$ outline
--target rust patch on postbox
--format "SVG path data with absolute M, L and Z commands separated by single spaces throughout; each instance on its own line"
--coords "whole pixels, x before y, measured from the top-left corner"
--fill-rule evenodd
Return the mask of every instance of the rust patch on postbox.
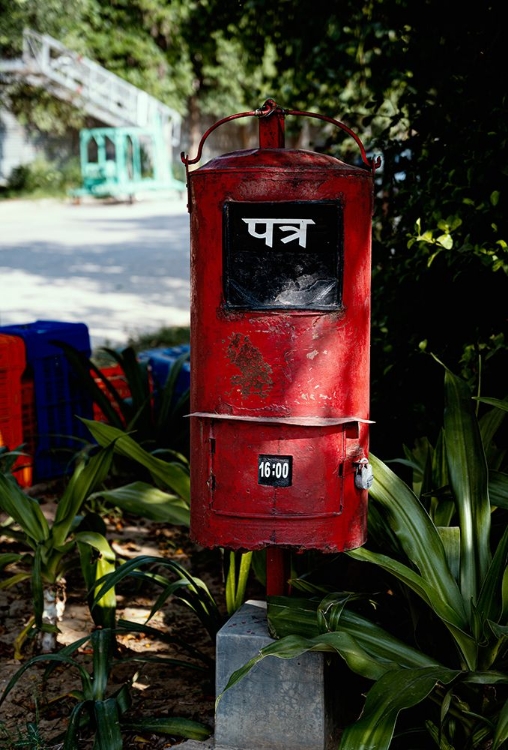
M 236 386 L 241 390 L 242 396 L 246 397 L 252 394 L 263 398 L 267 397 L 273 386 L 273 381 L 271 377 L 272 369 L 264 360 L 260 351 L 252 343 L 249 336 L 240 334 L 233 334 L 230 338 L 227 354 L 230 361 L 239 369 L 241 374 L 233 376 L 231 380 L 232 385 Z

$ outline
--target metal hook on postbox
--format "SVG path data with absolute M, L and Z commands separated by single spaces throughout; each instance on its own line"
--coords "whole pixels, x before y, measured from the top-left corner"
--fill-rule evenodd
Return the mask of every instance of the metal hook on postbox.
M 201 158 L 204 144 L 211 133 L 223 124 L 233 120 L 251 116 L 262 118 L 268 117 L 277 112 L 284 118 L 288 115 L 308 117 L 321 120 L 332 124 L 347 133 L 356 143 L 360 150 L 362 161 L 374 173 L 381 163 L 380 156 L 370 160 L 367 156 L 365 149 L 361 140 L 356 133 L 343 123 L 333 118 L 316 113 L 305 111 L 283 109 L 272 99 L 267 99 L 261 107 L 255 110 L 234 114 L 224 118 L 218 121 L 207 130 L 202 137 L 198 147 L 197 156 L 191 159 L 188 154 L 181 152 L 181 160 L 184 165 L 188 174 L 188 167 L 199 162 Z
M 371 488 L 374 480 L 372 467 L 369 463 L 367 458 L 362 458 L 359 462 L 355 463 L 356 468 L 355 479 L 355 486 L 361 490 L 367 490 Z

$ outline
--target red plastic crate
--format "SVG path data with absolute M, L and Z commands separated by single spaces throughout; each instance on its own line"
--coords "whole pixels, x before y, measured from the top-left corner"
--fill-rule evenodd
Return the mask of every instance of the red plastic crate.
M 24 342 L 19 337 L 0 334 L 0 445 L 12 450 L 25 443 L 24 451 L 30 455 L 19 457 L 14 466 L 13 473 L 21 487 L 27 487 L 32 485 L 33 441 L 33 426 L 25 424 L 25 415 L 27 410 L 33 412 L 33 383 L 29 379 L 26 370 L 26 355 Z
M 130 389 L 121 366 L 117 364 L 107 367 L 100 368 L 101 372 L 116 390 L 122 399 L 126 399 L 131 397 Z M 113 399 L 109 391 L 99 377 L 94 377 L 95 382 L 101 390 L 108 398 L 118 414 L 121 414 L 120 407 L 118 403 Z M 106 421 L 105 415 L 95 402 L 93 406 L 94 414 L 94 420 L 103 422 Z
M 36 451 L 37 445 L 36 441 L 37 429 L 36 406 L 35 401 L 35 387 L 33 378 L 27 371 L 22 379 L 22 415 L 23 433 L 25 448 L 24 452 L 29 456 L 23 456 L 18 459 L 16 477 L 21 487 L 29 487 L 33 484 L 34 476 L 34 458 Z

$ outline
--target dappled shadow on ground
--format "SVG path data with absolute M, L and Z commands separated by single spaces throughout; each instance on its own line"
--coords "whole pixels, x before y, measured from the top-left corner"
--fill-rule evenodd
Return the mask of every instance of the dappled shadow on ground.
M 4 282 L 0 310 L 0 325 L 27 323 L 39 319 L 83 322 L 88 325 L 94 346 L 121 343 L 128 336 L 170 325 L 187 325 L 189 316 L 189 222 L 184 203 L 158 202 L 129 206 L 93 204 L 76 207 L 53 201 L 48 203 L 8 201 L 0 204 L 0 223 L 2 227 L 2 241 L 0 249 L 0 268 Z

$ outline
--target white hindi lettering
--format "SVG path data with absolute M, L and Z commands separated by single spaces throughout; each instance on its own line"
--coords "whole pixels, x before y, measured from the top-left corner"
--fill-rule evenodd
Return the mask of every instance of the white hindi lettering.
M 274 225 L 281 225 L 280 230 L 284 232 L 292 231 L 292 234 L 281 238 L 281 242 L 287 243 L 297 239 L 301 247 L 306 248 L 307 234 L 307 226 L 316 223 L 311 219 L 305 219 L 251 218 L 244 218 L 243 220 L 248 226 L 248 233 L 253 237 L 259 239 L 264 239 L 266 246 L 271 247 L 273 246 Z M 257 232 L 255 227 L 259 224 L 264 225 L 264 231 Z

